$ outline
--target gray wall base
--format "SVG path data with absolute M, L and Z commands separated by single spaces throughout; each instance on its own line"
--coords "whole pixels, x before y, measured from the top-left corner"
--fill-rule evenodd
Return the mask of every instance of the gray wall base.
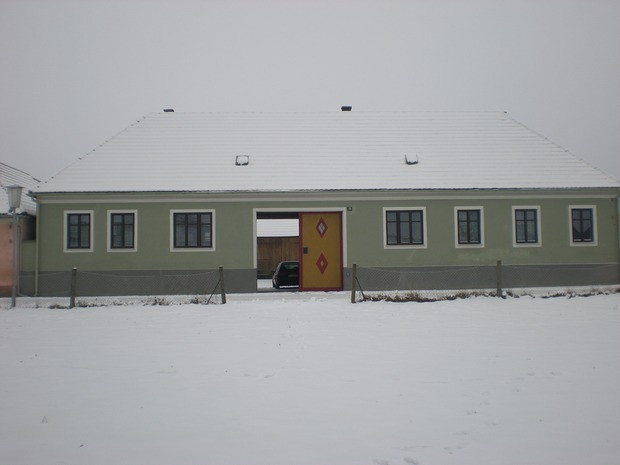
M 357 275 L 359 284 L 363 290 L 374 291 L 405 290 L 449 290 L 496 289 L 498 282 L 497 266 L 493 265 L 488 266 L 452 267 L 417 267 L 401 268 L 395 267 L 369 268 L 357 266 Z M 502 265 L 501 270 L 501 288 L 548 287 L 559 287 L 607 285 L 620 284 L 620 263 L 610 264 L 546 265 Z M 351 268 L 347 268 L 343 271 L 345 290 L 351 290 Z
M 171 295 L 209 295 L 214 291 L 219 294 L 219 270 L 164 270 L 160 271 L 146 270 L 89 271 L 83 270 L 77 270 L 76 296 L 79 296 Z M 71 282 L 71 270 L 52 272 L 41 272 L 39 276 L 38 295 L 47 297 L 58 296 L 70 296 Z M 224 269 L 224 276 L 225 289 L 227 293 L 241 293 L 256 292 L 256 269 Z M 34 273 L 22 273 L 21 280 L 21 294 L 26 295 L 35 295 L 35 280 Z
M 87 271 L 77 270 L 77 296 L 169 295 L 209 295 L 215 290 L 219 292 L 218 282 L 219 278 L 218 270 L 189 270 Z M 423 290 L 497 289 L 497 266 L 490 265 L 463 267 L 398 267 L 382 268 L 358 267 L 357 274 L 359 283 L 364 291 Z M 548 265 L 504 265 L 501 269 L 501 288 L 594 286 L 599 285 L 614 285 L 620 283 L 620 263 L 608 264 Z M 42 272 L 39 276 L 38 296 L 69 296 L 71 287 L 71 270 L 51 272 Z M 224 269 L 226 293 L 257 293 L 257 271 L 253 269 Z M 34 273 L 24 271 L 21 275 L 20 290 L 23 295 L 35 295 Z M 351 290 L 351 269 L 346 267 L 343 271 L 343 290 Z

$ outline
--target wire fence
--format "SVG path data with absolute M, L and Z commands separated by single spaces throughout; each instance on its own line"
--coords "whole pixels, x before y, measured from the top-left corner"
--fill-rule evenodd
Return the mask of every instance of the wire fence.
M 431 301 L 451 299 L 475 295 L 492 295 L 501 297 L 526 288 L 558 288 L 569 289 L 573 287 L 617 285 L 620 281 L 620 264 L 570 265 L 540 265 L 536 266 L 518 265 L 505 265 L 499 260 L 495 265 L 488 265 L 457 267 L 431 267 L 410 269 L 398 268 L 364 267 L 353 265 L 351 284 L 351 302 L 357 302 L 367 300 L 386 300 Z
M 27 296 L 58 297 L 68 297 L 68 307 L 100 305 L 115 305 L 140 302 L 152 304 L 182 303 L 221 304 L 227 303 L 224 282 L 224 271 L 222 267 L 218 269 L 205 270 L 127 271 L 82 271 L 75 268 L 67 271 L 40 272 L 37 279 L 33 273 L 22 274 L 20 282 L 20 294 Z
M 487 295 L 504 296 L 517 293 L 528 288 L 558 288 L 569 290 L 574 287 L 593 286 L 612 286 L 620 284 L 620 264 L 570 265 L 506 265 L 499 261 L 493 265 L 406 268 L 353 266 L 350 281 L 352 302 L 367 300 L 397 300 L 430 301 L 451 299 L 475 295 Z M 171 303 L 226 304 L 224 269 L 201 270 L 93 271 L 71 270 L 21 274 L 19 295 L 43 297 L 67 298 L 67 306 L 120 305 L 128 303 L 166 304 Z

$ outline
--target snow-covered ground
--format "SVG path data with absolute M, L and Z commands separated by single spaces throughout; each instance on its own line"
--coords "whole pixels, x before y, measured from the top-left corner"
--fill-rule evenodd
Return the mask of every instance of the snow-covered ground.
M 13 465 L 90 464 L 202 464 L 231 465 L 326 464 L 551 465 L 620 463 L 620 295 L 567 298 L 480 298 L 434 303 L 347 303 L 348 294 L 296 294 L 230 296 L 228 305 L 128 306 L 74 309 L 22 308 L 0 310 L 0 463 Z

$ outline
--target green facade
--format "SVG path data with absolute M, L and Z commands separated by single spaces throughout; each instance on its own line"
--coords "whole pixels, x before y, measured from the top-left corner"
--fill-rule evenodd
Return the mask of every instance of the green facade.
M 35 268 L 37 273 L 77 269 L 94 271 L 139 270 L 190 270 L 213 269 L 222 266 L 228 270 L 244 270 L 243 281 L 255 277 L 256 265 L 255 248 L 256 240 L 254 227 L 257 212 L 309 211 L 330 210 L 342 211 L 344 230 L 343 245 L 345 270 L 356 264 L 367 267 L 417 267 L 494 265 L 497 260 L 514 265 L 548 265 L 619 264 L 618 189 L 599 189 L 595 190 L 511 191 L 502 190 L 484 191 L 250 193 L 221 194 L 203 193 L 138 193 L 38 194 L 38 233 Z M 171 210 L 206 210 L 214 211 L 215 251 L 171 251 Z M 384 235 L 385 208 L 423 208 L 425 212 L 426 235 L 424 248 L 385 247 Z M 137 212 L 137 250 L 133 252 L 108 252 L 108 214 L 110 210 L 129 210 Z M 93 216 L 92 252 L 65 252 L 63 243 L 65 214 L 69 211 L 91 211 Z M 484 247 L 456 247 L 455 207 L 482 207 L 484 222 Z M 540 247 L 515 247 L 513 240 L 513 206 L 540 208 Z M 595 245 L 571 245 L 570 206 L 592 206 L 595 210 Z M 254 284 L 240 285 L 238 289 L 251 290 Z

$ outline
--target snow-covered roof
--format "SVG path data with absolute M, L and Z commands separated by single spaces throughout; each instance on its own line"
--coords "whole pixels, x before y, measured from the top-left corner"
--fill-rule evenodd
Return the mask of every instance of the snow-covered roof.
M 40 181 L 28 174 L 22 171 L 0 162 L 0 214 L 9 214 L 9 202 L 6 187 L 16 185 L 22 187 L 21 199 L 19 212 L 25 212 L 33 215 L 36 214 L 36 206 L 33 200 L 27 194 L 29 190 L 33 190 Z
M 502 112 L 369 112 L 353 110 L 311 113 L 191 113 L 165 112 L 149 114 L 61 171 L 37 189 L 42 192 L 210 191 L 214 192 L 267 191 L 463 189 L 524 188 L 583 188 L 620 187 L 620 183 Z

